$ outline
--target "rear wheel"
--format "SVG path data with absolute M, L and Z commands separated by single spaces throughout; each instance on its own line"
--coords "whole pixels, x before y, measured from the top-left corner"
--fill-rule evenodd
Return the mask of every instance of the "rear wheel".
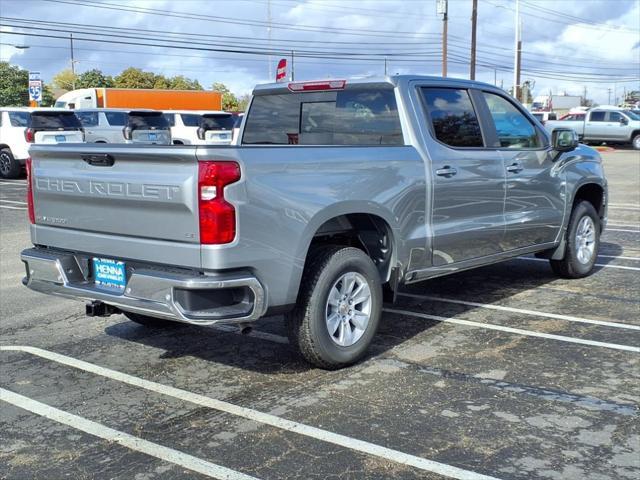
M 143 326 L 151 328 L 178 328 L 185 325 L 185 324 L 178 322 L 153 317 L 131 312 L 122 312 L 128 319 Z
M 329 247 L 315 252 L 310 259 L 304 273 L 297 305 L 294 310 L 286 314 L 285 318 L 290 342 L 306 360 L 316 366 L 326 369 L 336 369 L 355 363 L 365 354 L 378 327 L 382 306 L 382 289 L 378 271 L 370 258 L 361 250 L 349 247 Z
M 2 178 L 11 179 L 18 178 L 22 172 L 22 168 L 19 162 L 14 158 L 12 153 L 10 149 L 7 148 L 0 150 L 0 177 Z
M 562 260 L 549 260 L 554 273 L 564 278 L 580 278 L 589 275 L 592 271 L 597 258 L 597 253 L 599 248 L 600 226 L 600 219 L 595 209 L 591 203 L 586 201 L 581 201 L 574 206 L 566 234 L 566 246 L 565 255 Z
M 632 145 L 635 150 L 640 150 L 640 134 L 638 134 L 634 136 L 632 140 Z

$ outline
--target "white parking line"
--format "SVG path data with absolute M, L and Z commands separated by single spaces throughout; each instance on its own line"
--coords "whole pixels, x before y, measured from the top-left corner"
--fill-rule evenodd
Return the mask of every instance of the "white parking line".
M 556 340 L 565 342 L 613 349 L 640 353 L 640 347 L 608 343 L 565 336 L 532 331 L 497 325 L 458 319 L 436 316 L 423 313 L 397 309 L 384 308 L 382 311 L 442 322 L 500 331 L 521 335 Z
M 232 480 L 256 480 L 256 478 L 201 459 L 182 452 L 143 439 L 117 430 L 56 408 L 2 388 L 0 388 L 0 400 L 22 409 L 86 433 L 162 460 L 202 474 L 210 478 Z
M 0 208 L 15 210 L 26 210 L 28 209 L 23 207 L 19 207 L 4 205 L 0 205 Z
M 640 204 L 622 203 L 609 203 L 608 206 L 621 207 L 633 207 L 640 208 Z
M 5 181 L 0 181 L 0 186 L 5 185 L 11 185 L 16 186 L 14 185 L 21 186 L 26 186 L 26 181 L 21 182 Z
M 608 207 L 608 208 L 618 210 L 636 211 L 640 211 L 640 207 L 636 207 L 616 206 L 612 206 L 611 203 Z
M 614 265 L 595 263 L 594 266 L 602 267 L 607 268 L 613 268 L 627 270 L 640 271 L 640 267 L 630 267 L 626 266 Z M 548 259 L 544 259 L 529 257 L 516 257 L 517 260 L 533 261 L 544 262 L 548 262 Z
M 608 255 L 598 254 L 598 257 L 607 258 L 619 259 L 623 260 L 640 261 L 640 257 L 628 257 L 624 256 Z
M 15 204 L 23 205 L 27 205 L 27 202 L 19 201 L 14 201 L 0 198 L 0 202 Z
M 625 229 L 618 229 L 606 228 L 605 233 L 613 231 L 614 232 L 621 232 L 636 233 L 640 233 L 640 228 L 639 230 Z
M 575 322 L 618 328 L 633 330 L 640 330 L 640 326 L 621 323 L 588 319 L 572 316 L 537 311 L 492 304 L 486 304 L 474 302 L 428 295 L 420 295 L 408 293 L 399 293 L 398 295 L 417 299 L 464 305 L 494 310 L 511 312 L 540 317 L 543 317 Z
M 282 418 L 274 415 L 243 407 L 195 393 L 147 380 L 43 349 L 26 346 L 0 346 L 0 351 L 16 351 L 28 353 L 65 365 L 150 391 L 247 419 L 287 431 L 302 435 L 366 454 L 460 480 L 496 480 L 496 478 L 416 456 L 368 442 Z

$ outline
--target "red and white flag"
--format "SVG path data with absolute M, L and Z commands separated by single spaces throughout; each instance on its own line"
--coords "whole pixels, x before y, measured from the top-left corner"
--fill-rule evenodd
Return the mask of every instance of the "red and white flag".
M 281 59 L 278 63 L 276 73 L 276 82 L 279 82 L 286 81 L 287 60 L 285 59 Z

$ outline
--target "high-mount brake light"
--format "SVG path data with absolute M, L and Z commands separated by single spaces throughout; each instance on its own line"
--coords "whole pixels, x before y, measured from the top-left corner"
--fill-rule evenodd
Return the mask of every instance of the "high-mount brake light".
M 336 90 L 341 90 L 345 88 L 346 84 L 346 80 L 326 80 L 322 81 L 302 82 L 293 82 L 288 84 L 288 89 L 293 92 L 313 91 Z
M 199 161 L 198 166 L 199 171 L 198 186 L 200 244 L 224 244 L 232 242 L 236 236 L 236 218 L 234 206 L 226 201 L 224 194 L 225 187 L 241 179 L 241 171 L 239 166 L 236 162 L 226 161 Z
M 33 187 L 33 183 L 32 160 L 29 156 L 26 160 L 27 185 L 26 191 L 27 201 L 28 217 L 31 224 L 35 224 L 35 211 L 34 206 Z

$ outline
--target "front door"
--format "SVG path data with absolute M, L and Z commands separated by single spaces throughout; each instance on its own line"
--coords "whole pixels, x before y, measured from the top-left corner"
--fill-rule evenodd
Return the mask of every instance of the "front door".
M 430 137 L 426 139 L 429 145 L 433 183 L 432 204 L 432 266 L 440 266 L 491 255 L 502 251 L 502 240 L 505 227 L 503 211 L 505 190 L 505 174 L 500 153 L 497 148 L 487 148 L 471 92 L 463 88 L 422 87 L 422 94 L 427 113 Z
M 545 138 L 518 106 L 505 96 L 487 92 L 481 92 L 489 110 L 500 146 L 506 180 L 505 217 L 506 231 L 503 243 L 505 251 L 545 243 L 554 242 L 563 222 L 565 183 L 553 167 L 553 156 Z

